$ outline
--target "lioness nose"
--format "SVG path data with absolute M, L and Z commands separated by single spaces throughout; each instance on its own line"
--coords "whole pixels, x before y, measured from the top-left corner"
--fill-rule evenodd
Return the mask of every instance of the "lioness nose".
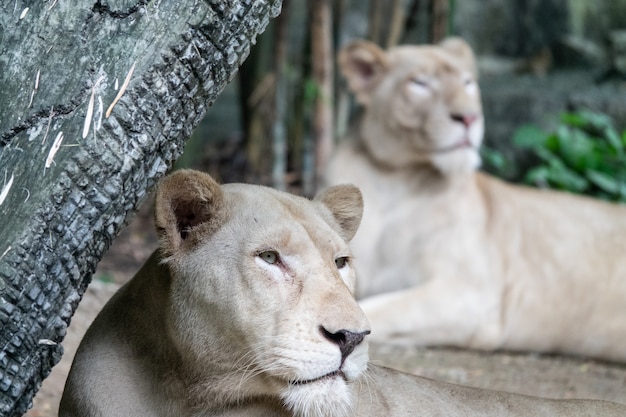
M 454 114 L 450 114 L 450 116 L 453 120 L 461 123 L 467 128 L 478 119 L 478 115 L 474 114 L 456 114 L 452 113 Z
M 342 363 L 348 355 L 350 355 L 357 345 L 361 343 L 366 335 L 370 334 L 369 330 L 357 333 L 346 330 L 340 330 L 334 333 L 327 330 L 322 326 L 320 326 L 321 333 L 329 340 L 338 345 L 342 356 Z

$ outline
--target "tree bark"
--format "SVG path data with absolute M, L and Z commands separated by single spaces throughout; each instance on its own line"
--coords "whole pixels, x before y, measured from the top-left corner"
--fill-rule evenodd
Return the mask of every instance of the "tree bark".
M 333 73 L 334 51 L 332 41 L 332 12 L 330 0 L 315 0 L 311 3 L 311 27 L 312 71 L 313 79 L 318 89 L 316 97 L 313 119 L 313 131 L 315 139 L 316 157 L 315 165 L 317 184 L 334 148 L 333 113 L 333 107 L 334 91 L 333 87 L 334 79 Z
M 282 14 L 275 20 L 273 69 L 274 69 L 275 88 L 273 100 L 272 129 L 273 160 L 272 167 L 272 183 L 274 188 L 285 191 L 287 187 L 286 181 L 287 163 L 287 151 L 288 147 L 287 140 L 287 104 L 288 100 L 287 91 L 287 81 L 285 74 L 287 59 L 289 14 L 288 13 L 290 0 L 283 0 Z
M 446 37 L 448 30 L 449 8 L 449 0 L 432 0 L 431 23 L 432 27 L 431 42 L 434 43 L 438 43 Z
M 160 1 L 99 0 L 74 2 L 52 0 L 36 2 L 17 0 L 0 4 L 0 76 L 2 80 L 0 118 L 0 340 L 0 416 L 20 416 L 27 410 L 38 387 L 62 354 L 61 344 L 71 317 L 103 253 L 148 192 L 182 152 L 185 141 L 248 54 L 252 42 L 280 10 L 281 0 L 194 0 Z

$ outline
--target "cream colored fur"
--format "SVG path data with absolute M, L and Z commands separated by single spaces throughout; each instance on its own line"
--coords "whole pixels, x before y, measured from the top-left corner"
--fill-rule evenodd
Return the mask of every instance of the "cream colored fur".
M 75 358 L 61 402 L 60 417 L 188 417 L 229 416 L 268 417 L 437 416 L 537 416 L 614 416 L 626 414 L 626 407 L 611 403 L 591 401 L 553 401 L 461 387 L 420 378 L 368 364 L 367 341 L 362 339 L 370 332 L 368 322 L 352 295 L 355 275 L 347 242 L 354 234 L 361 218 L 362 202 L 358 189 L 347 185 L 331 188 L 316 198 L 313 202 L 263 187 L 238 184 L 219 187 L 208 175 L 192 171 L 178 171 L 160 183 L 156 199 L 156 224 L 162 241 L 159 249 L 132 280 L 111 299 L 88 330 Z
M 451 39 L 438 46 L 403 46 L 384 51 L 369 42 L 358 41 L 341 50 L 340 63 L 350 87 L 363 107 L 363 115 L 350 140 L 341 146 L 326 172 L 329 184 L 352 182 L 362 190 L 365 208 L 360 230 L 352 242 L 358 274 L 357 295 L 372 327 L 372 341 L 432 345 L 449 345 L 482 349 L 510 349 L 585 355 L 617 361 L 626 361 L 626 208 L 560 192 L 544 191 L 508 184 L 475 171 L 480 161 L 478 151 L 483 135 L 483 117 L 472 50 L 461 39 Z

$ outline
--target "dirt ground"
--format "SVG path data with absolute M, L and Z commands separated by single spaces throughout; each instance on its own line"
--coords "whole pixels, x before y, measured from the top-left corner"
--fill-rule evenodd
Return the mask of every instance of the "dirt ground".
M 427 377 L 473 386 L 554 398 L 597 398 L 626 403 L 626 365 L 610 364 L 588 359 L 533 354 L 500 352 L 490 353 L 444 348 L 399 347 L 371 345 L 370 354 L 374 363 L 382 364 Z M 56 417 L 64 382 L 70 367 L 72 358 L 80 339 L 99 310 L 120 285 L 132 277 L 156 246 L 156 239 L 152 222 L 150 204 L 146 204 L 130 224 L 115 241 L 99 265 L 98 270 L 73 319 L 64 343 L 65 353 L 62 361 L 54 369 L 35 398 L 33 406 L 25 416 L 31 417 Z

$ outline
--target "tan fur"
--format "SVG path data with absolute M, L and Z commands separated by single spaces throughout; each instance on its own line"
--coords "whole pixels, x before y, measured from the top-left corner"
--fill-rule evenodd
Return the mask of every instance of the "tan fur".
M 355 276 L 346 239 L 355 233 L 363 209 L 359 189 L 349 185 L 333 187 L 320 195 L 313 202 L 263 187 L 238 184 L 219 186 L 207 175 L 193 171 L 179 171 L 164 180 L 157 191 L 155 212 L 162 245 L 133 279 L 110 300 L 89 329 L 78 350 L 62 398 L 59 417 L 185 416 L 307 417 L 396 416 L 415 415 L 416 409 L 424 416 L 518 415 L 617 416 L 626 413 L 626 407 L 606 402 L 559 402 L 460 387 L 411 376 L 368 364 L 367 342 L 362 339 L 369 331 L 368 321 L 352 296 Z M 342 347 L 353 347 L 342 356 Z
M 439 46 L 403 46 L 384 52 L 374 45 L 360 41 L 345 48 L 341 53 L 342 70 L 359 101 L 364 104 L 364 114 L 352 138 L 339 149 L 327 172 L 328 184 L 351 182 L 362 188 L 365 208 L 361 227 L 352 243 L 359 275 L 357 296 L 371 323 L 373 341 L 433 345 L 450 345 L 483 349 L 503 349 L 569 353 L 621 361 L 626 360 L 626 208 L 560 192 L 538 190 L 508 184 L 475 171 L 479 161 L 478 150 L 483 134 L 483 118 L 479 93 L 472 88 L 476 75 L 471 49 L 460 39 L 452 39 Z M 426 86 L 414 86 L 414 80 L 425 80 Z M 474 120 L 467 128 L 460 120 Z

